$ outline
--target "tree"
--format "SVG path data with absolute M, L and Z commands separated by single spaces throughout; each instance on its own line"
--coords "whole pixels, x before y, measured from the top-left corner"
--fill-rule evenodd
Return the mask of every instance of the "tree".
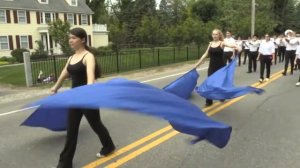
M 192 13 L 202 20 L 205 23 L 212 20 L 218 15 L 218 11 L 219 9 L 215 1 L 211 0 L 200 0 L 198 1 L 192 5 L 192 10 L 191 8 Z
M 103 24 L 107 23 L 108 19 L 108 15 L 107 8 L 105 4 L 105 0 L 95 0 L 89 1 L 91 0 L 86 0 L 86 3 L 94 13 L 93 18 L 93 23 Z
M 68 22 L 63 22 L 62 20 L 58 19 L 58 20 L 51 22 L 48 23 L 49 27 L 49 33 L 52 37 L 54 41 L 60 45 L 62 52 L 66 55 L 71 55 L 73 51 L 72 50 L 69 45 L 69 41 L 70 23 Z
M 145 16 L 142 20 L 141 26 L 137 28 L 136 34 L 139 38 L 142 43 L 145 44 L 149 44 L 153 47 L 158 44 L 163 45 L 166 41 L 166 32 L 161 28 L 159 20 L 158 21 L 157 17 L 151 17 Z

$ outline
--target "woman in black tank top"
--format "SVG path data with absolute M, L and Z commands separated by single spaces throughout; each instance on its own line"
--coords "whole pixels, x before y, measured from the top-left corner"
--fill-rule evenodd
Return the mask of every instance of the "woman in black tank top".
M 228 47 L 236 49 L 239 51 L 242 49 L 235 45 L 229 45 L 224 43 L 224 36 L 222 32 L 218 29 L 214 29 L 212 32 L 212 35 L 213 41 L 209 43 L 209 45 L 205 53 L 204 54 L 196 64 L 196 68 L 200 66 L 200 65 L 207 56 L 211 57 L 210 58 L 208 70 L 208 76 L 212 75 L 212 74 L 220 69 L 226 65 L 226 61 L 225 63 L 223 57 L 224 50 L 223 50 L 225 46 Z M 206 106 L 210 106 L 213 104 L 213 100 L 207 99 L 206 100 Z
M 65 79 L 70 76 L 72 80 L 72 88 L 94 83 L 95 79 L 98 75 L 96 66 L 97 66 L 94 56 L 90 53 L 88 48 L 86 44 L 87 35 L 84 29 L 80 28 L 75 28 L 71 30 L 69 40 L 70 46 L 75 50 L 75 54 L 69 58 L 69 59 L 58 80 L 55 85 L 51 90 L 52 93 L 55 94 L 62 84 Z M 75 153 L 80 122 L 83 115 L 87 118 L 87 120 L 94 131 L 98 136 L 103 146 L 101 150 L 97 155 L 97 157 L 107 156 L 115 150 L 115 147 L 111 138 L 108 131 L 101 121 L 99 110 L 89 109 L 70 109 L 68 114 L 67 133 L 66 141 L 65 146 L 63 150 L 60 155 L 59 162 L 57 168 L 72 168 L 72 161 Z

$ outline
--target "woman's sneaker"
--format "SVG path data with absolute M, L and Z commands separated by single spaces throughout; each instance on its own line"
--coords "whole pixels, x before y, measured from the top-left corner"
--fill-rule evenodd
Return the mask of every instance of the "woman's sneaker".
M 106 147 L 102 148 L 100 152 L 96 154 L 96 157 L 101 158 L 105 157 L 111 154 L 115 151 L 115 146 L 113 145 L 114 146 Z
M 300 86 L 300 82 L 297 82 L 296 85 L 298 88 Z

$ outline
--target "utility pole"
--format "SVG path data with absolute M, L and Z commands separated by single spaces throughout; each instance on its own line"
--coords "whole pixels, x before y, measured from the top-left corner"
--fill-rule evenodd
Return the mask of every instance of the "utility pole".
M 251 19 L 251 35 L 252 37 L 255 33 L 255 11 L 256 5 L 255 4 L 255 0 L 252 0 L 252 4 Z

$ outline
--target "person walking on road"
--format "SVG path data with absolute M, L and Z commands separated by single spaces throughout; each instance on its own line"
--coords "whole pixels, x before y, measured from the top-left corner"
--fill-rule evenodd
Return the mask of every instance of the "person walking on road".
M 212 75 L 212 74 L 225 66 L 226 64 L 225 60 L 223 59 L 224 49 L 225 47 L 229 47 L 229 48 L 241 50 L 241 48 L 240 48 L 234 44 L 233 45 L 229 44 L 228 44 L 224 41 L 224 37 L 222 32 L 218 29 L 214 29 L 212 32 L 212 35 L 213 41 L 209 43 L 208 47 L 205 53 L 204 54 L 196 64 L 196 67 L 199 67 L 200 65 L 207 56 L 210 56 L 210 58 L 208 70 L 208 76 Z M 213 100 L 207 99 L 206 100 L 206 106 L 210 106 L 213 104 Z
M 232 48 L 225 46 L 224 49 L 223 58 L 224 56 L 224 61 L 227 65 L 227 61 L 229 63 L 231 62 L 233 57 L 234 57 L 234 51 L 236 51 Z M 232 37 L 232 33 L 229 31 L 227 31 L 226 34 L 226 38 L 224 39 L 224 43 L 225 43 L 229 45 L 235 45 L 235 43 L 236 43 L 234 38 Z
M 252 39 L 249 43 L 249 51 L 250 51 L 249 55 L 248 72 L 246 73 L 252 73 L 253 71 L 256 72 L 257 68 L 257 60 L 256 62 L 258 55 L 258 49 L 260 45 L 260 43 L 257 39 L 257 37 L 255 34 Z
M 275 47 L 274 42 L 270 40 L 270 37 L 267 33 L 265 36 L 265 40 L 262 41 L 260 45 L 259 52 L 258 60 L 260 60 L 260 78 L 259 80 L 260 82 L 267 81 L 265 82 L 269 81 L 270 76 L 270 72 L 272 60 L 276 59 L 275 58 Z M 264 73 L 266 67 L 266 77 L 264 80 Z
M 286 76 L 289 62 L 291 65 L 291 70 L 290 74 L 293 75 L 294 67 L 294 62 L 296 54 L 296 50 L 299 43 L 298 39 L 295 37 L 295 33 L 291 30 L 287 30 L 285 33 L 287 36 L 287 38 L 285 38 L 286 49 L 285 56 L 285 65 L 283 75 Z
M 298 45 L 296 52 L 296 58 L 294 63 L 298 65 L 299 68 L 300 64 L 300 45 Z M 300 86 L 300 75 L 298 81 L 296 84 L 297 88 L 298 87 Z
M 70 31 L 69 40 L 69 46 L 75 50 L 75 54 L 70 57 L 67 62 L 59 78 L 56 83 L 51 89 L 52 94 L 58 93 L 57 92 L 66 78 L 70 76 L 72 80 L 72 88 L 73 88 L 85 85 L 93 84 L 96 78 L 100 76 L 95 59 L 94 55 L 89 51 L 89 47 L 87 45 L 87 34 L 85 30 L 81 28 L 75 28 Z M 85 116 L 90 125 L 99 138 L 103 146 L 100 152 L 96 154 L 99 157 L 106 156 L 113 152 L 115 148 L 114 144 L 110 136 L 108 131 L 101 121 L 99 110 L 89 109 L 70 109 L 68 113 L 67 128 L 67 133 L 65 145 L 63 150 L 60 155 L 59 162 L 56 168 L 72 168 L 72 161 L 75 153 L 77 142 L 79 128 L 80 122 L 83 116 Z
M 243 41 L 244 51 L 244 59 L 243 63 L 245 66 L 247 58 L 249 58 L 249 54 L 250 52 L 249 48 L 249 44 L 251 37 L 249 37 L 248 40 Z
M 278 46 L 278 55 L 279 59 L 278 57 L 278 62 L 282 62 L 284 61 L 285 53 L 286 48 L 283 35 L 280 35 L 275 41 Z

